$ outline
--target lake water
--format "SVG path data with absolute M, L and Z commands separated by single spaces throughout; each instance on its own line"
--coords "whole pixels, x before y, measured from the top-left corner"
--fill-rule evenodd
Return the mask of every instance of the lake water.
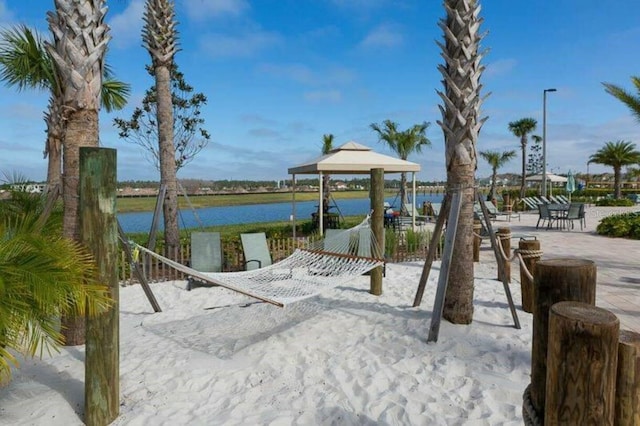
M 211 207 L 196 209 L 196 213 L 204 227 L 212 226 L 264 222 L 288 222 L 292 211 L 292 203 L 277 203 L 231 206 Z M 149 232 L 154 212 L 138 212 L 136 213 L 122 213 L 117 215 L 124 232 Z M 337 208 L 333 208 L 330 212 L 341 212 L 343 216 L 362 215 L 368 213 L 370 202 L 368 198 L 337 200 Z M 314 201 L 296 202 L 296 216 L 298 221 L 310 219 L 312 213 L 317 210 L 318 200 Z M 180 210 L 179 225 L 181 229 L 196 228 L 200 226 L 192 210 Z M 416 206 L 422 206 L 423 201 L 434 202 L 442 202 L 442 194 L 416 194 Z M 396 203 L 395 209 L 399 209 L 399 200 L 392 197 L 384 200 L 392 204 Z M 159 229 L 163 229 L 163 221 L 159 219 Z

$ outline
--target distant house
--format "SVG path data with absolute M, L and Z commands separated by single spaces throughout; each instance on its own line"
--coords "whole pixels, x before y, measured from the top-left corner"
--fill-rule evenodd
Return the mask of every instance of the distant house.
M 340 181 L 337 182 L 336 181 L 334 185 L 334 189 L 339 191 L 342 190 L 347 190 L 348 188 L 348 187 L 344 182 Z

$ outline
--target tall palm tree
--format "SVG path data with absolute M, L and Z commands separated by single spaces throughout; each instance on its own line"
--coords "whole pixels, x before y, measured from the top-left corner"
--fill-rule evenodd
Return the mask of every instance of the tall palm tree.
M 176 173 L 175 148 L 173 138 L 174 121 L 171 88 L 171 71 L 175 55 L 178 50 L 177 40 L 178 36 L 175 15 L 175 3 L 171 0 L 145 0 L 144 24 L 142 34 L 143 43 L 151 57 L 157 96 L 157 117 L 160 171 L 161 177 L 161 183 L 166 189 L 166 194 L 163 205 L 165 245 L 171 257 L 177 256 L 180 248 L 178 221 L 178 190 Z
M 640 121 L 640 77 L 632 76 L 631 80 L 638 94 L 635 95 L 619 86 L 609 83 L 602 83 L 605 87 L 605 91 L 618 99 L 625 104 L 636 118 L 636 119 Z
M 520 141 L 522 153 L 522 170 L 520 194 L 520 198 L 525 198 L 526 161 L 527 135 L 534 131 L 537 125 L 537 121 L 532 118 L 523 118 L 508 124 L 509 129 L 515 136 L 520 138 Z
M 327 173 L 323 175 L 323 206 L 326 211 L 329 207 L 331 195 L 330 186 L 330 175 Z M 334 134 L 324 134 L 323 137 L 322 154 L 327 155 L 333 148 Z
M 495 189 L 497 177 L 497 170 L 517 155 L 515 150 L 501 152 L 488 150 L 479 152 L 480 156 L 482 156 L 489 164 L 492 168 L 492 181 L 490 191 L 490 195 L 492 199 L 496 197 L 496 193 Z
M 428 122 L 417 124 L 403 131 L 398 131 L 398 123 L 388 120 L 384 120 L 381 126 L 375 123 L 370 125 L 371 129 L 378 133 L 379 141 L 384 143 L 397 154 L 400 159 L 407 160 L 410 155 L 414 153 L 421 153 L 424 146 L 430 146 L 431 142 L 426 136 L 426 131 L 429 125 Z M 406 173 L 402 172 L 401 177 L 400 187 L 401 209 L 402 212 L 406 198 Z
M 17 365 L 14 352 L 34 356 L 64 343 L 64 338 L 58 330 L 57 319 L 62 315 L 94 315 L 105 310 L 110 302 L 107 287 L 99 284 L 95 262 L 85 248 L 72 240 L 62 237 L 62 211 L 54 211 L 43 223 L 42 218 L 46 197 L 17 192 L 0 204 L 0 275 L 3 279 L 0 301 L 0 380 L 10 378 L 11 364 Z
M 614 196 L 617 200 L 622 197 L 621 188 L 621 171 L 623 166 L 640 164 L 640 153 L 632 142 L 624 141 L 619 140 L 615 142 L 606 142 L 603 148 L 599 149 L 596 153 L 590 156 L 589 163 L 596 163 L 611 166 L 614 170 Z
M 49 91 L 50 95 L 48 110 L 44 116 L 47 127 L 47 133 L 44 154 L 48 161 L 47 183 L 50 188 L 61 184 L 61 147 L 64 129 L 64 121 L 61 117 L 61 103 L 62 89 L 57 78 L 53 59 L 46 49 L 45 44 L 45 38 L 35 30 L 23 25 L 19 25 L 0 31 L 0 79 L 10 86 L 14 86 L 20 91 L 27 89 L 40 89 Z M 101 94 L 101 104 L 107 112 L 122 109 L 126 104 L 130 91 L 130 85 L 114 79 L 108 66 L 105 66 Z
M 55 65 L 55 74 L 61 90 L 60 102 L 61 110 L 59 116 L 65 123 L 63 138 L 63 203 L 64 207 L 63 236 L 78 241 L 80 237 L 79 214 L 79 148 L 84 146 L 97 147 L 99 142 L 99 114 L 105 53 L 110 39 L 108 26 L 103 22 L 107 10 L 104 0 L 54 0 L 55 11 L 46 14 L 53 37 L 52 42 L 45 42 L 45 46 Z M 69 345 L 84 344 L 84 318 L 67 319 L 64 329 L 65 343 Z
M 462 203 L 454 245 L 456 250 L 450 266 L 450 272 L 443 312 L 444 318 L 456 324 L 467 324 L 472 322 L 473 314 L 474 273 L 473 266 L 473 207 L 475 191 L 475 172 L 477 165 L 476 145 L 479 131 L 487 118 L 480 118 L 480 108 L 482 101 L 480 80 L 484 67 L 481 63 L 482 53 L 479 49 L 483 35 L 479 31 L 482 20 L 479 16 L 480 6 L 479 0 L 444 0 L 446 15 L 439 24 L 443 31 L 444 43 L 438 41 L 445 63 L 437 66 L 443 77 L 444 91 L 437 91 L 445 105 L 439 105 L 443 120 L 438 122 L 444 133 L 447 176 L 447 187 L 459 190 L 462 198 Z

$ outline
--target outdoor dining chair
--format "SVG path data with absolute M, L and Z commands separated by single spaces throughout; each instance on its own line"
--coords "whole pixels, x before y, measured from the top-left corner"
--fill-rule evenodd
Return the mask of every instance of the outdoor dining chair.
M 538 221 L 536 225 L 537 230 L 542 222 L 543 226 L 546 220 L 548 230 L 551 226 L 553 221 L 558 219 L 556 217 L 552 216 L 548 208 L 548 205 L 543 203 L 537 205 L 539 213 L 539 217 Z
M 566 216 L 562 217 L 566 224 L 568 230 L 570 225 L 572 230 L 574 227 L 574 221 L 579 221 L 581 231 L 583 228 L 583 217 L 581 217 L 581 210 L 584 211 L 584 204 L 580 203 L 571 203 L 567 212 Z

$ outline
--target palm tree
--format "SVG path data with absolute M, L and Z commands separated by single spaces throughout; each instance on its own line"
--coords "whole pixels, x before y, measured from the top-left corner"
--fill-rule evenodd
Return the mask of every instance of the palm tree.
M 480 156 L 482 156 L 489 164 L 492 168 L 492 181 L 490 191 L 490 195 L 491 199 L 496 198 L 496 193 L 495 188 L 497 177 L 497 170 L 509 161 L 516 156 L 516 151 L 513 150 L 501 152 L 488 150 L 479 152 Z
M 326 212 L 329 207 L 331 194 L 330 189 L 330 174 L 323 174 L 323 206 Z M 334 134 L 324 134 L 323 137 L 322 154 L 327 155 L 333 148 Z M 319 211 L 319 217 L 321 217 Z
M 49 91 L 50 95 L 48 110 L 45 114 L 45 120 L 47 127 L 47 134 L 44 153 L 48 160 L 47 182 L 49 189 L 61 184 L 61 147 L 64 128 L 64 122 L 61 117 L 62 89 L 57 78 L 53 59 L 46 49 L 45 44 L 45 38 L 35 30 L 23 25 L 20 25 L 0 31 L 0 79 L 10 86 L 16 86 L 19 91 L 27 89 L 41 89 Z M 107 112 L 122 109 L 126 104 L 130 89 L 130 85 L 114 79 L 108 66 L 105 66 L 100 101 Z
M 57 319 L 61 316 L 75 316 L 94 315 L 105 310 L 111 302 L 107 287 L 99 284 L 95 262 L 85 248 L 72 240 L 62 237 L 62 211 L 58 209 L 51 214 L 46 221 L 42 221 L 45 197 L 15 192 L 10 199 L 0 203 L 0 275 L 2 279 L 2 296 L 0 300 L 0 380 L 10 378 L 12 364 L 18 366 L 13 353 L 34 356 L 44 350 L 48 351 L 64 343 L 64 338 L 58 330 Z
M 155 86 L 157 97 L 157 114 L 158 140 L 160 155 L 159 161 L 160 165 L 161 183 L 166 189 L 166 194 L 163 207 L 165 246 L 171 258 L 177 256 L 180 246 L 178 222 L 178 192 L 176 172 L 175 148 L 173 138 L 174 120 L 171 87 L 171 71 L 173 66 L 175 53 L 178 49 L 174 2 L 170 0 L 145 0 L 144 24 L 142 35 L 143 43 L 150 55 L 152 62 L 151 66 L 155 80 Z
M 636 118 L 636 119 L 640 121 L 640 77 L 632 76 L 631 79 L 634 86 L 638 92 L 637 96 L 619 86 L 609 83 L 602 83 L 605 87 L 605 91 L 618 99 L 625 104 Z
M 619 140 L 615 142 L 606 142 L 603 148 L 599 149 L 596 153 L 590 156 L 589 163 L 597 163 L 613 167 L 614 171 L 614 196 L 617 200 L 622 197 L 621 188 L 621 170 L 623 166 L 640 164 L 640 153 L 632 142 L 624 141 Z
M 443 29 L 444 43 L 438 41 L 445 63 L 437 66 L 443 77 L 444 91 L 437 91 L 445 105 L 439 105 L 443 120 L 437 122 L 443 130 L 446 148 L 447 187 L 460 191 L 462 203 L 454 244 L 456 253 L 450 265 L 450 272 L 443 312 L 444 318 L 456 324 L 467 324 L 472 322 L 473 314 L 474 273 L 472 248 L 473 244 L 473 208 L 475 192 L 475 171 L 477 166 L 476 147 L 478 134 L 486 118 L 479 118 L 482 100 L 480 80 L 484 67 L 481 62 L 480 42 L 483 36 L 479 29 L 482 21 L 479 17 L 480 5 L 478 0 L 445 0 L 444 5 L 447 16 L 440 21 L 439 26 Z
M 521 199 L 525 197 L 526 162 L 526 156 L 527 138 L 528 134 L 534 131 L 537 125 L 537 121 L 532 118 L 523 118 L 508 124 L 509 129 L 515 136 L 520 138 L 520 141 L 522 153 L 522 171 L 521 182 L 520 197 Z
M 431 145 L 430 141 L 425 134 L 429 124 L 428 122 L 417 124 L 403 131 L 398 131 L 398 124 L 390 120 L 384 120 L 381 127 L 375 123 L 369 125 L 378 135 L 379 141 L 384 143 L 397 154 L 400 159 L 407 160 L 410 155 L 414 153 L 422 153 L 422 147 Z M 402 172 L 401 177 L 400 189 L 401 207 L 402 212 L 406 198 L 406 173 Z
M 97 147 L 99 142 L 99 114 L 105 53 L 110 39 L 108 26 L 103 22 L 107 10 L 104 0 L 54 0 L 55 12 L 48 12 L 47 18 L 54 40 L 45 43 L 47 51 L 53 60 L 56 78 L 60 89 L 60 112 L 57 118 L 65 122 L 63 137 L 63 203 L 64 207 L 63 236 L 76 241 L 80 239 L 79 212 L 79 148 L 84 146 Z M 84 344 L 84 317 L 71 320 L 64 319 L 65 344 L 70 345 Z

